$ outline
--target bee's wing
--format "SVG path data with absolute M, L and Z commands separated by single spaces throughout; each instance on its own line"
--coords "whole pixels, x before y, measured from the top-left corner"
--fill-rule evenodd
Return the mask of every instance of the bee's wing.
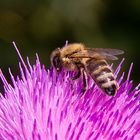
M 124 53 L 124 51 L 118 49 L 104 48 L 85 48 L 85 50 L 92 51 L 96 52 L 100 54 L 105 54 L 108 55 L 106 54 L 111 55 L 120 55 Z
M 71 55 L 70 58 L 89 58 L 102 59 L 111 60 L 115 60 L 119 59 L 114 55 L 118 55 L 123 54 L 123 51 L 122 50 L 112 49 L 95 48 L 91 49 L 93 48 L 89 49 L 91 48 L 85 48 L 84 50 L 77 52 Z

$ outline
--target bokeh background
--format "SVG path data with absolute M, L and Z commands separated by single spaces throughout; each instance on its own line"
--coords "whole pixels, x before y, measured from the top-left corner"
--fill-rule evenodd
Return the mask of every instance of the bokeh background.
M 128 71 L 129 66 L 131 62 L 134 62 L 134 66 L 131 77 L 134 81 L 136 85 L 140 80 L 140 69 L 139 65 L 140 55 L 140 0 L 116 0 L 118 1 L 110 0 L 44 0 L 40 1 L 30 0 L 1 0 L 0 3 L 0 66 L 7 78 L 9 77 L 8 68 L 10 67 L 12 71 L 15 75 L 19 73 L 18 66 L 18 58 L 17 54 L 12 46 L 12 41 L 15 41 L 25 61 L 27 55 L 29 56 L 31 63 L 34 64 L 36 51 L 39 55 L 41 63 L 44 63 L 48 68 L 50 64 L 49 56 L 51 52 L 54 48 L 63 46 L 67 39 L 70 43 L 75 42 L 80 42 L 84 43 L 89 47 L 116 48 L 124 50 L 125 54 L 121 58 L 125 56 L 126 60 L 123 66 L 122 71 Z M 119 64 L 118 60 L 115 64 Z

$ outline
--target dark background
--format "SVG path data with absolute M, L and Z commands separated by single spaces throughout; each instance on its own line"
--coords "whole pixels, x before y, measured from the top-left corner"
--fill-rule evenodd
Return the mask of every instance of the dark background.
M 9 77 L 8 72 L 8 67 L 10 67 L 14 75 L 19 74 L 18 65 L 19 60 L 17 54 L 12 46 L 12 41 L 15 41 L 25 61 L 27 56 L 29 56 L 31 63 L 34 64 L 35 60 L 35 53 L 37 52 L 39 55 L 41 63 L 46 65 L 47 69 L 50 64 L 49 56 L 51 52 L 54 48 L 63 46 L 67 39 L 70 43 L 75 42 L 81 42 L 87 45 L 88 47 L 115 48 L 121 49 L 125 51 L 125 54 L 120 58 L 125 57 L 126 60 L 121 70 L 128 72 L 128 69 L 131 62 L 134 62 L 134 67 L 132 73 L 131 79 L 135 80 L 135 84 L 140 81 L 139 73 L 140 47 L 140 0 L 116 0 L 118 1 L 110 0 L 43 0 L 39 1 L 31 0 L 1 0 L 0 3 L 0 66 L 7 78 Z M 117 60 L 116 64 L 120 63 Z

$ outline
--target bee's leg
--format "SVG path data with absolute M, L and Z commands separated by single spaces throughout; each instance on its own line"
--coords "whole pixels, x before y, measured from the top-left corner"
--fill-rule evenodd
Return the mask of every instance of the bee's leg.
M 82 70 L 83 78 L 83 84 L 82 93 L 84 94 L 87 88 L 87 75 L 84 69 Z
M 74 80 L 78 79 L 81 75 L 81 71 L 79 67 L 77 65 L 77 69 L 78 71 L 76 75 L 73 75 L 75 76 L 70 79 Z
M 71 89 L 73 89 L 73 81 L 77 79 L 81 76 L 81 70 L 77 65 L 77 72 L 75 76 L 74 74 L 74 77 L 69 78 L 72 80 L 71 83 Z M 74 93 L 73 94 L 74 96 Z

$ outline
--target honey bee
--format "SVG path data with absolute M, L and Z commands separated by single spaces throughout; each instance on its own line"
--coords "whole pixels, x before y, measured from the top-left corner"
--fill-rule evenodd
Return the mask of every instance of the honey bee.
M 88 75 L 92 78 L 99 88 L 107 94 L 111 96 L 115 95 L 117 91 L 119 88 L 119 86 L 116 80 L 112 70 L 108 63 L 107 64 L 107 60 L 117 60 L 116 54 L 117 55 L 123 54 L 123 52 L 122 50 L 106 48 L 88 48 L 84 46 L 86 45 L 79 43 L 74 43 L 72 44 L 68 44 L 60 49 L 61 48 L 58 48 L 52 52 L 51 57 L 51 63 L 54 68 L 55 68 L 57 73 L 58 73 L 61 71 L 62 67 L 67 70 L 70 71 L 76 71 L 76 73 L 72 79 L 73 80 L 74 80 L 78 79 L 81 75 L 82 73 L 83 79 L 83 89 L 85 92 L 87 84 L 87 80 L 86 76 Z

